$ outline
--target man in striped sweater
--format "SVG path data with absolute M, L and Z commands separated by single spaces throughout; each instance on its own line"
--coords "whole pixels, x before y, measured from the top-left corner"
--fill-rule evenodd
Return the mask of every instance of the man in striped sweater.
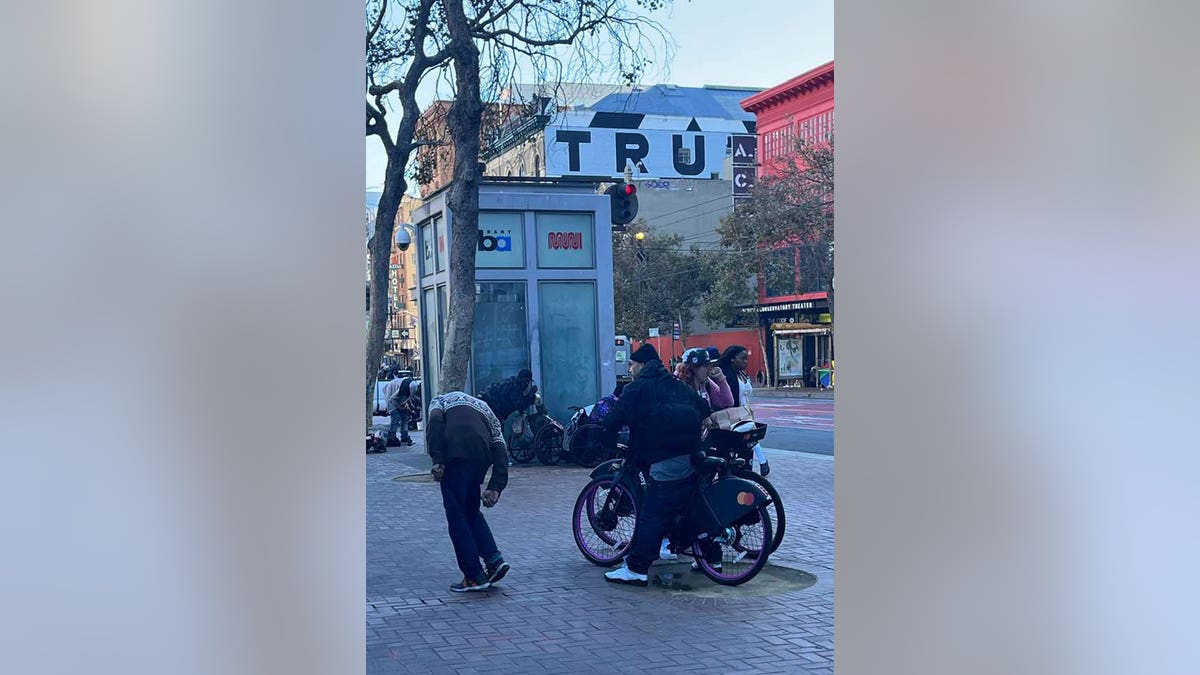
M 450 392 L 435 397 L 430 405 L 426 429 L 426 445 L 433 462 L 432 475 L 440 483 L 449 532 L 463 580 L 449 588 L 455 592 L 484 591 L 501 579 L 511 568 L 503 559 L 479 505 L 490 508 L 496 504 L 507 483 L 507 450 L 499 421 L 485 402 L 461 392 Z M 480 489 L 490 467 L 491 477 L 481 497 Z

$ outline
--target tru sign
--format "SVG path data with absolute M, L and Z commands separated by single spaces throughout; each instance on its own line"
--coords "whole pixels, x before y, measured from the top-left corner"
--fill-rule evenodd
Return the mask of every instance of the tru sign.
M 621 176 L 627 165 L 632 165 L 640 176 L 646 178 L 709 178 L 711 173 L 720 173 L 729 132 L 694 132 L 646 129 L 568 128 L 549 127 L 546 131 L 547 175 Z

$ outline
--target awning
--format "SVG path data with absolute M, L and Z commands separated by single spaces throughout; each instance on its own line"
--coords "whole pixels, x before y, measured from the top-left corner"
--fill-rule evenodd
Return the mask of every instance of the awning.
M 773 336 L 774 335 L 805 334 L 831 334 L 831 330 L 828 328 L 815 328 L 813 329 L 792 329 L 776 330 L 772 331 Z

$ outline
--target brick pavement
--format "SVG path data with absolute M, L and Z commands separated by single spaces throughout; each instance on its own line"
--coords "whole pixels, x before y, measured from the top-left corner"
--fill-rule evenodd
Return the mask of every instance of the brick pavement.
M 772 480 L 784 499 L 788 517 L 787 537 L 770 562 L 816 574 L 817 584 L 803 590 L 756 597 L 730 589 L 718 599 L 606 584 L 603 569 L 588 563 L 576 549 L 570 529 L 571 508 L 588 471 L 574 466 L 543 467 L 538 464 L 512 467 L 509 486 L 497 507 L 485 512 L 501 550 L 514 569 L 489 593 L 457 595 L 446 587 L 460 578 L 448 537 L 437 484 L 427 480 L 395 481 L 397 476 L 426 473 L 430 463 L 416 431 L 417 446 L 367 456 L 367 582 L 366 615 L 368 673 L 623 673 L 660 672 L 833 673 L 833 460 L 788 452 L 771 452 Z

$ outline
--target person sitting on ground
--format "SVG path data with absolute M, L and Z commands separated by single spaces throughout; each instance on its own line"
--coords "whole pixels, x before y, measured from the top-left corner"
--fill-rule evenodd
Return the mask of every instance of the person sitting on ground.
M 488 524 L 479 509 L 481 502 L 480 488 L 490 468 L 491 477 L 482 495 L 482 504 L 489 509 L 498 502 L 508 480 L 507 450 L 499 421 L 485 402 L 461 392 L 451 392 L 435 397 L 430 404 L 426 432 L 427 449 L 433 463 L 431 474 L 440 484 L 449 533 L 463 579 L 449 588 L 455 592 L 483 591 L 499 581 L 511 568 L 500 553 Z
M 603 422 L 604 431 L 613 435 L 624 426 L 629 426 L 629 449 L 639 466 L 648 466 L 645 497 L 624 565 L 618 569 L 605 574 L 606 581 L 647 587 L 649 566 L 662 554 L 662 544 L 676 515 L 688 505 L 692 488 L 693 460 L 703 456 L 699 449 L 702 420 L 712 414 L 709 405 L 686 385 L 675 379 L 664 367 L 652 345 L 644 344 L 630 356 L 630 372 L 634 377 Z M 710 541 L 702 551 L 708 561 L 719 569 L 722 554 L 720 546 Z

